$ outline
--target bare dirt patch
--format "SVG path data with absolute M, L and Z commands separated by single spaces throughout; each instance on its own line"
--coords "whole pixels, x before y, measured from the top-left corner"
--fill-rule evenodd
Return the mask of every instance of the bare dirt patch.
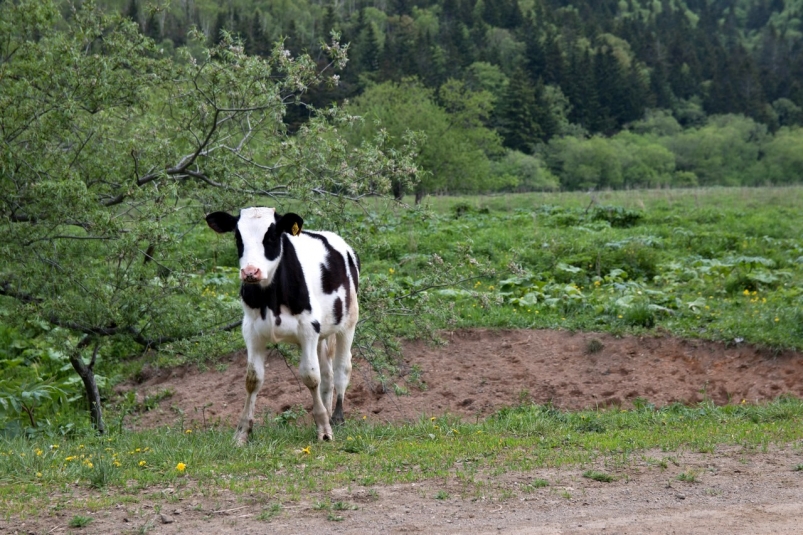
M 660 407 L 673 402 L 694 403 L 709 398 L 718 404 L 767 401 L 786 393 L 803 398 L 803 355 L 793 351 L 776 352 L 747 345 L 735 345 L 667 337 L 616 337 L 608 334 L 539 330 L 495 330 L 476 329 L 445 333 L 446 346 L 434 346 L 421 342 L 404 343 L 404 361 L 409 370 L 419 369 L 424 389 L 398 381 L 410 394 L 398 396 L 392 383 L 382 387 L 363 361 L 356 361 L 345 403 L 346 417 L 390 422 L 415 420 L 423 416 L 450 414 L 470 420 L 487 416 L 501 408 L 525 402 L 550 403 L 560 409 L 581 409 L 614 405 L 628 407 L 639 397 Z M 176 424 L 182 410 L 185 427 L 215 423 L 234 425 L 245 398 L 244 380 L 246 356 L 243 350 L 225 358 L 217 366 L 202 372 L 195 366 L 146 371 L 146 379 L 138 384 L 128 383 L 121 388 L 136 390 L 141 399 L 168 389 L 174 392 L 156 408 L 129 422 L 137 428 Z M 266 363 L 266 380 L 257 400 L 257 412 L 269 417 L 300 404 L 311 411 L 310 393 L 280 356 L 271 354 Z

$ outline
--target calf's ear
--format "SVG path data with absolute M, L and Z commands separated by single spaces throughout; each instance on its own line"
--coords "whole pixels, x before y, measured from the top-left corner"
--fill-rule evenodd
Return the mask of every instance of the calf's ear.
M 206 222 L 210 228 L 219 233 L 224 233 L 231 232 L 236 228 L 239 217 L 233 216 L 226 212 L 213 212 L 206 216 Z
M 300 233 L 303 225 L 303 219 L 298 215 L 294 213 L 287 213 L 279 218 L 277 222 L 277 229 L 280 233 L 285 232 L 295 236 Z

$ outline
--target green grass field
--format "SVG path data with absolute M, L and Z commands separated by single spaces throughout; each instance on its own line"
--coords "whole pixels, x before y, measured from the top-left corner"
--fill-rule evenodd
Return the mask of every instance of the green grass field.
M 364 286 L 382 279 L 407 307 L 422 299 L 441 313 L 425 319 L 435 327 L 530 327 L 646 334 L 658 329 L 680 336 L 745 342 L 778 348 L 803 349 L 803 188 L 777 189 L 721 189 L 603 192 L 592 197 L 587 194 L 528 194 L 470 198 L 434 197 L 425 200 L 427 210 L 403 210 L 396 205 L 376 202 L 354 216 L 354 223 L 364 236 L 362 255 Z M 249 447 L 232 449 L 231 429 L 158 429 L 140 433 L 113 428 L 107 436 L 96 437 L 83 425 L 46 427 L 31 437 L 4 435 L 0 440 L 0 508 L 7 517 L 34 515 L 42 503 L 83 490 L 80 499 L 87 509 L 99 509 L 122 500 L 137 501 L 143 489 L 170 484 L 180 493 L 212 492 L 223 487 L 240 494 L 257 491 L 279 504 L 295 500 L 304 492 L 354 484 L 369 487 L 400 482 L 457 477 L 468 497 L 484 491 L 495 474 L 548 467 L 583 466 L 601 458 L 622 467 L 649 449 L 711 451 L 723 446 L 737 446 L 756 451 L 773 444 L 798 443 L 803 435 L 803 402 L 786 398 L 765 405 L 653 407 L 642 403 L 636 409 L 563 412 L 541 406 L 514 406 L 474 425 L 445 417 L 402 425 L 378 425 L 349 421 L 334 443 L 315 443 L 312 427 L 282 420 L 259 426 Z M 203 344 L 198 350 L 182 344 L 131 363 L 106 359 L 99 368 L 112 384 L 136 372 L 143 362 L 214 364 L 216 352 L 241 344 L 235 332 Z M 211 299 L 235 299 L 237 287 L 230 274 L 234 259 L 229 245 L 200 230 L 187 238 L 188 245 L 203 251 L 208 264 L 203 284 Z M 433 254 L 442 258 L 464 282 L 453 288 L 428 287 Z M 403 336 L 416 337 L 416 324 L 401 314 L 391 323 Z M 57 422 L 86 418 L 77 401 L 60 416 L 39 415 Z M 126 413 L 125 400 L 110 401 L 106 420 L 112 423 Z M 605 477 L 589 471 L 589 478 Z

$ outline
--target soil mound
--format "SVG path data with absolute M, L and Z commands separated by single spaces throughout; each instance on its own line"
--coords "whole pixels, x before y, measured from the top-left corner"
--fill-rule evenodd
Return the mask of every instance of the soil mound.
M 408 394 L 390 384 L 383 386 L 377 382 L 367 363 L 356 358 L 345 405 L 346 418 L 380 421 L 410 421 L 425 416 L 449 414 L 470 420 L 484 417 L 502 408 L 526 402 L 549 403 L 564 410 L 611 406 L 630 407 L 638 397 L 659 407 L 673 402 L 694 403 L 708 398 L 719 404 L 768 401 L 786 393 L 803 398 L 803 355 L 794 351 L 776 352 L 744 344 L 730 346 L 720 343 L 667 337 L 620 337 L 599 333 L 575 333 L 547 330 L 499 330 L 473 329 L 442 333 L 447 343 L 439 347 L 417 341 L 403 344 L 404 362 L 415 373 L 419 373 L 421 388 L 398 382 Z M 141 383 L 121 385 L 122 390 L 135 390 L 140 398 L 170 389 L 174 394 L 162 400 L 159 406 L 126 422 L 137 428 L 177 424 L 181 410 L 185 428 L 216 424 L 235 425 L 245 399 L 244 383 L 246 355 L 244 350 L 225 357 L 216 368 L 201 372 L 194 366 L 151 371 Z M 272 353 L 266 361 L 266 379 L 257 401 L 258 420 L 300 405 L 310 412 L 312 403 L 307 389 L 280 356 Z

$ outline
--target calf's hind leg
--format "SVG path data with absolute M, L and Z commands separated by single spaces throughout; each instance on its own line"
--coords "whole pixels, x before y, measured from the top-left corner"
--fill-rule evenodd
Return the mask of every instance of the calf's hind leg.
M 346 390 L 350 381 L 350 377 L 352 368 L 351 361 L 351 348 L 354 336 L 354 329 L 352 328 L 336 335 L 336 346 L 333 369 L 334 375 L 334 385 L 336 393 L 336 404 L 331 420 L 334 425 L 339 425 L 344 423 L 343 403 Z

